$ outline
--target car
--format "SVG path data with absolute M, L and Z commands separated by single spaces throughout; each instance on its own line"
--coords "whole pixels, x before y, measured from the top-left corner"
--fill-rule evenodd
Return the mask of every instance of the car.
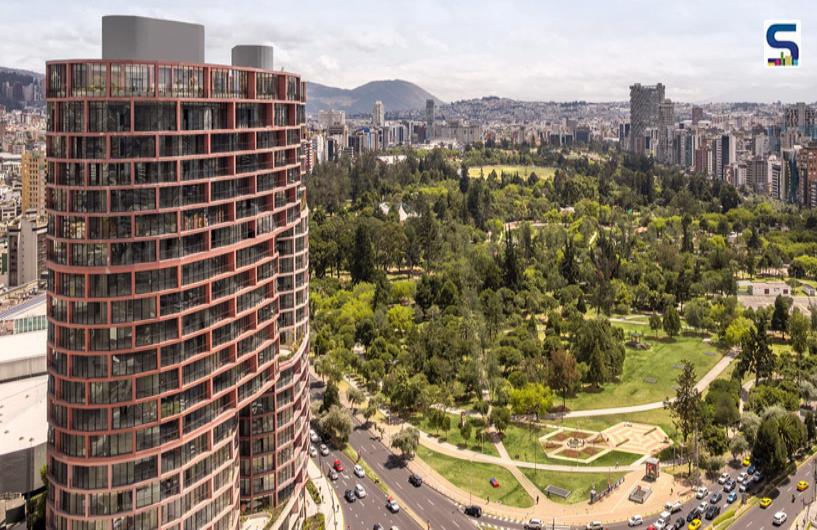
M 782 525 L 787 519 L 787 515 L 784 511 L 780 511 L 776 513 L 775 513 L 773 517 L 773 525 L 778 526 Z
M 753 464 L 751 465 L 749 465 L 747 469 L 747 473 L 750 475 L 752 475 L 755 473 L 756 469 L 755 465 Z
M 732 479 L 731 479 L 725 483 L 723 488 L 724 492 L 728 492 L 727 493 L 731 492 L 735 489 L 736 485 L 736 481 Z
M 772 503 L 772 499 L 768 497 L 765 497 L 760 500 L 760 506 L 765 509 L 765 508 L 769 507 Z
M 689 524 L 690 523 L 694 520 L 699 518 L 703 514 L 702 510 L 698 507 L 696 507 L 687 515 L 686 520 Z
M 366 491 L 362 485 L 358 483 L 359 484 L 356 484 L 354 489 L 355 493 L 358 498 L 365 498 L 366 496 Z
M 309 433 L 311 442 L 314 443 L 318 443 L 320 442 L 320 438 L 316 431 L 312 429 L 310 429 Z
M 339 459 L 336 459 L 333 464 L 333 467 L 335 471 L 339 473 L 344 471 L 344 467 L 342 463 Z
M 738 476 L 737 480 L 740 484 L 741 483 L 745 482 L 748 476 L 748 473 L 744 472 L 741 472 Z
M 762 481 L 764 477 L 764 476 L 761 471 L 758 470 L 754 475 L 752 479 L 753 482 L 758 483 Z
M 669 501 L 664 505 L 664 510 L 669 512 L 671 513 L 675 513 L 681 511 L 683 506 L 682 507 L 682 503 L 679 501 Z
M 356 464 L 353 469 L 354 475 L 360 478 L 364 478 L 365 476 L 365 472 L 363 468 L 358 464 Z
M 346 489 L 344 493 L 344 497 L 348 503 L 356 502 L 357 497 L 353 489 Z
M 702 523 L 702 521 L 701 520 L 696 518 L 691 521 L 688 525 L 688 530 L 697 530 L 701 527 Z
M 317 455 L 317 451 L 314 446 L 310 446 L 309 451 L 310 458 L 311 457 L 316 457 Z
M 469 505 L 464 510 L 464 514 L 472 517 L 479 518 L 482 514 L 482 510 L 480 506 L 474 505 Z
M 707 520 L 711 520 L 719 515 L 721 510 L 719 506 L 715 504 L 711 504 L 707 509 L 705 513 L 705 517 Z
M 659 530 L 667 526 L 671 521 L 671 513 L 668 511 L 664 511 L 659 514 L 659 518 L 655 523 Z
M 541 520 L 536 518 L 532 518 L 522 526 L 524 530 L 543 530 L 543 524 Z
M 329 474 L 329 478 L 334 481 L 338 480 L 339 476 L 339 474 L 334 469 L 330 469 Z
M 747 480 L 747 481 L 740 485 L 739 490 L 741 492 L 751 492 L 751 491 L 756 483 L 751 480 Z
M 704 486 L 702 486 L 697 489 L 696 496 L 697 499 L 702 499 L 706 497 L 709 492 L 707 488 Z
M 639 526 L 643 524 L 643 519 L 641 515 L 632 515 L 628 520 L 628 526 L 630 527 Z
M 708 507 L 708 503 L 706 501 L 699 503 L 698 507 L 697 507 L 701 514 L 703 514 L 707 508 Z
M 720 502 L 722 500 L 723 496 L 721 492 L 717 492 L 712 494 L 709 500 L 710 504 L 716 504 Z
M 327 456 L 329 455 L 329 451 L 328 447 L 324 444 L 321 444 L 319 449 L 322 456 Z
M 423 484 L 423 480 L 420 476 L 415 474 L 411 474 L 408 479 L 409 483 L 415 487 L 419 487 Z
M 590 521 L 586 526 L 586 530 L 602 530 L 603 526 L 601 522 L 599 521 Z
M 398 513 L 400 510 L 400 508 L 397 502 L 393 499 L 389 498 L 387 502 L 386 507 L 390 512 L 394 513 Z
M 801 491 L 799 492 L 805 491 L 808 487 L 808 482 L 804 480 L 802 480 L 797 483 L 796 487 L 797 491 Z
M 726 501 L 729 505 L 737 500 L 737 492 L 733 491 L 732 491 L 727 495 L 726 500 Z
M 384 530 L 384 527 L 379 523 L 375 523 L 373 526 L 373 530 Z
M 730 477 L 730 475 L 729 474 L 724 472 L 724 473 L 721 474 L 718 479 L 718 483 L 722 485 L 725 484 Z
M 648 530 L 650 529 L 655 530 L 663 530 L 665 529 L 667 522 L 660 518 L 657 520 L 652 524 L 648 526 Z
M 658 530 L 655 525 L 654 523 L 647 526 L 646 530 Z
M 751 460 L 750 456 L 745 456 L 742 462 L 743 467 L 747 467 L 751 465 Z
M 673 525 L 673 530 L 681 530 L 687 524 L 684 518 L 682 517 L 678 517 L 675 521 Z

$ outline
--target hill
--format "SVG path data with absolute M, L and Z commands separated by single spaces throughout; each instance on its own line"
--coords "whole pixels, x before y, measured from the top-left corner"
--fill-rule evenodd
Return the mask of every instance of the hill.
M 307 93 L 307 114 L 316 115 L 319 111 L 332 109 L 345 111 L 349 115 L 371 113 L 373 105 L 378 100 L 383 102 L 386 112 L 425 109 L 426 99 L 434 99 L 438 105 L 443 102 L 416 84 L 402 80 L 381 80 L 367 83 L 353 89 L 345 89 L 328 86 L 312 82 L 308 82 Z

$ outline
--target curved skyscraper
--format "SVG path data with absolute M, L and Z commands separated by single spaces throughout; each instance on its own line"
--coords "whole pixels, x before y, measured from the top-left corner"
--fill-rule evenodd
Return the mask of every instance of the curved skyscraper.
M 236 529 L 239 525 L 239 509 L 279 508 L 284 528 L 294 527 L 302 514 L 309 413 L 306 351 L 308 340 L 308 269 L 307 214 L 304 186 L 305 85 L 298 75 L 272 69 L 272 48 L 241 45 L 233 49 L 233 65 L 205 64 L 203 26 L 137 17 L 104 17 L 102 60 L 61 60 L 47 63 L 48 136 L 48 319 L 49 421 L 47 526 L 56 529 Z

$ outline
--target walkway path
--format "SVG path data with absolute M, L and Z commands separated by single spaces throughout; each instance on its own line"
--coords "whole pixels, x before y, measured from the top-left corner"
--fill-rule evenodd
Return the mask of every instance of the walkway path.
M 309 457 L 307 466 L 307 470 L 309 478 L 318 489 L 322 501 L 317 506 L 317 511 L 324 514 L 324 528 L 328 530 L 344 530 L 344 519 L 342 507 L 334 489 L 315 463 L 313 459 Z M 307 496 L 310 500 L 312 496 L 307 493 Z

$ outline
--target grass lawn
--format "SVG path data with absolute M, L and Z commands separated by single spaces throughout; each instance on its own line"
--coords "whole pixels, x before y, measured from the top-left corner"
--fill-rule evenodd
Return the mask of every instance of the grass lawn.
M 556 420 L 551 423 L 573 428 L 600 431 L 618 423 L 624 421 L 656 425 L 662 428 L 666 434 L 672 438 L 676 437 L 676 431 L 669 413 L 666 409 L 661 408 L 642 412 L 581 418 L 567 418 L 562 421 Z
M 489 499 L 512 507 L 527 508 L 533 506 L 533 500 L 509 471 L 500 466 L 490 464 L 471 462 L 450 457 L 419 446 L 417 450 L 417 456 L 422 459 L 429 465 L 454 485 L 473 494 L 477 499 Z M 489 482 L 490 478 L 496 478 L 501 486 L 494 489 Z
M 450 429 L 446 432 L 431 429 L 428 424 L 427 418 L 422 415 L 414 415 L 409 421 L 419 429 L 431 435 L 436 437 L 441 441 L 450 443 L 460 448 L 466 448 L 489 455 L 498 456 L 498 453 L 494 444 L 490 442 L 486 435 L 482 443 L 480 443 L 476 428 L 472 428 L 471 440 L 466 442 L 463 438 L 458 427 L 459 423 L 459 416 L 451 414 L 447 414 L 450 418 Z
M 502 172 L 513 175 L 518 173 L 522 178 L 527 179 L 532 171 L 541 179 L 549 179 L 553 177 L 555 173 L 555 167 L 532 166 L 512 165 L 484 165 L 486 166 L 468 167 L 468 174 L 470 178 L 479 178 L 482 170 L 482 174 L 486 179 L 492 171 L 496 171 L 497 175 L 501 177 Z
M 567 400 L 567 406 L 572 410 L 581 410 L 634 405 L 660 401 L 674 394 L 675 381 L 680 371 L 678 367 L 683 360 L 692 362 L 696 370 L 696 375 L 700 379 L 723 357 L 713 344 L 703 342 L 699 337 L 681 336 L 671 339 L 662 336 L 656 339 L 642 339 L 652 346 L 646 350 L 627 348 L 622 375 L 619 382 L 605 384 L 599 392 L 581 392 L 575 397 Z M 611 322 L 624 330 L 626 339 L 629 340 L 629 333 L 636 332 L 652 337 L 654 333 L 645 325 L 635 322 Z M 707 355 L 706 352 L 716 352 L 716 355 Z
M 595 466 L 622 465 L 630 465 L 644 455 L 620 451 L 611 451 L 588 464 L 574 463 L 560 459 L 548 457 L 538 440 L 542 436 L 554 430 L 545 428 L 535 428 L 532 437 L 529 426 L 512 424 L 504 432 L 503 443 L 511 458 L 522 461 L 563 465 Z
M 625 473 L 575 473 L 546 471 L 524 468 L 520 469 L 543 493 L 549 484 L 572 491 L 566 499 L 553 495 L 549 496 L 551 501 L 568 504 L 589 501 L 590 492 L 595 486 L 597 490 L 605 488 L 609 481 L 614 482 L 622 477 Z

